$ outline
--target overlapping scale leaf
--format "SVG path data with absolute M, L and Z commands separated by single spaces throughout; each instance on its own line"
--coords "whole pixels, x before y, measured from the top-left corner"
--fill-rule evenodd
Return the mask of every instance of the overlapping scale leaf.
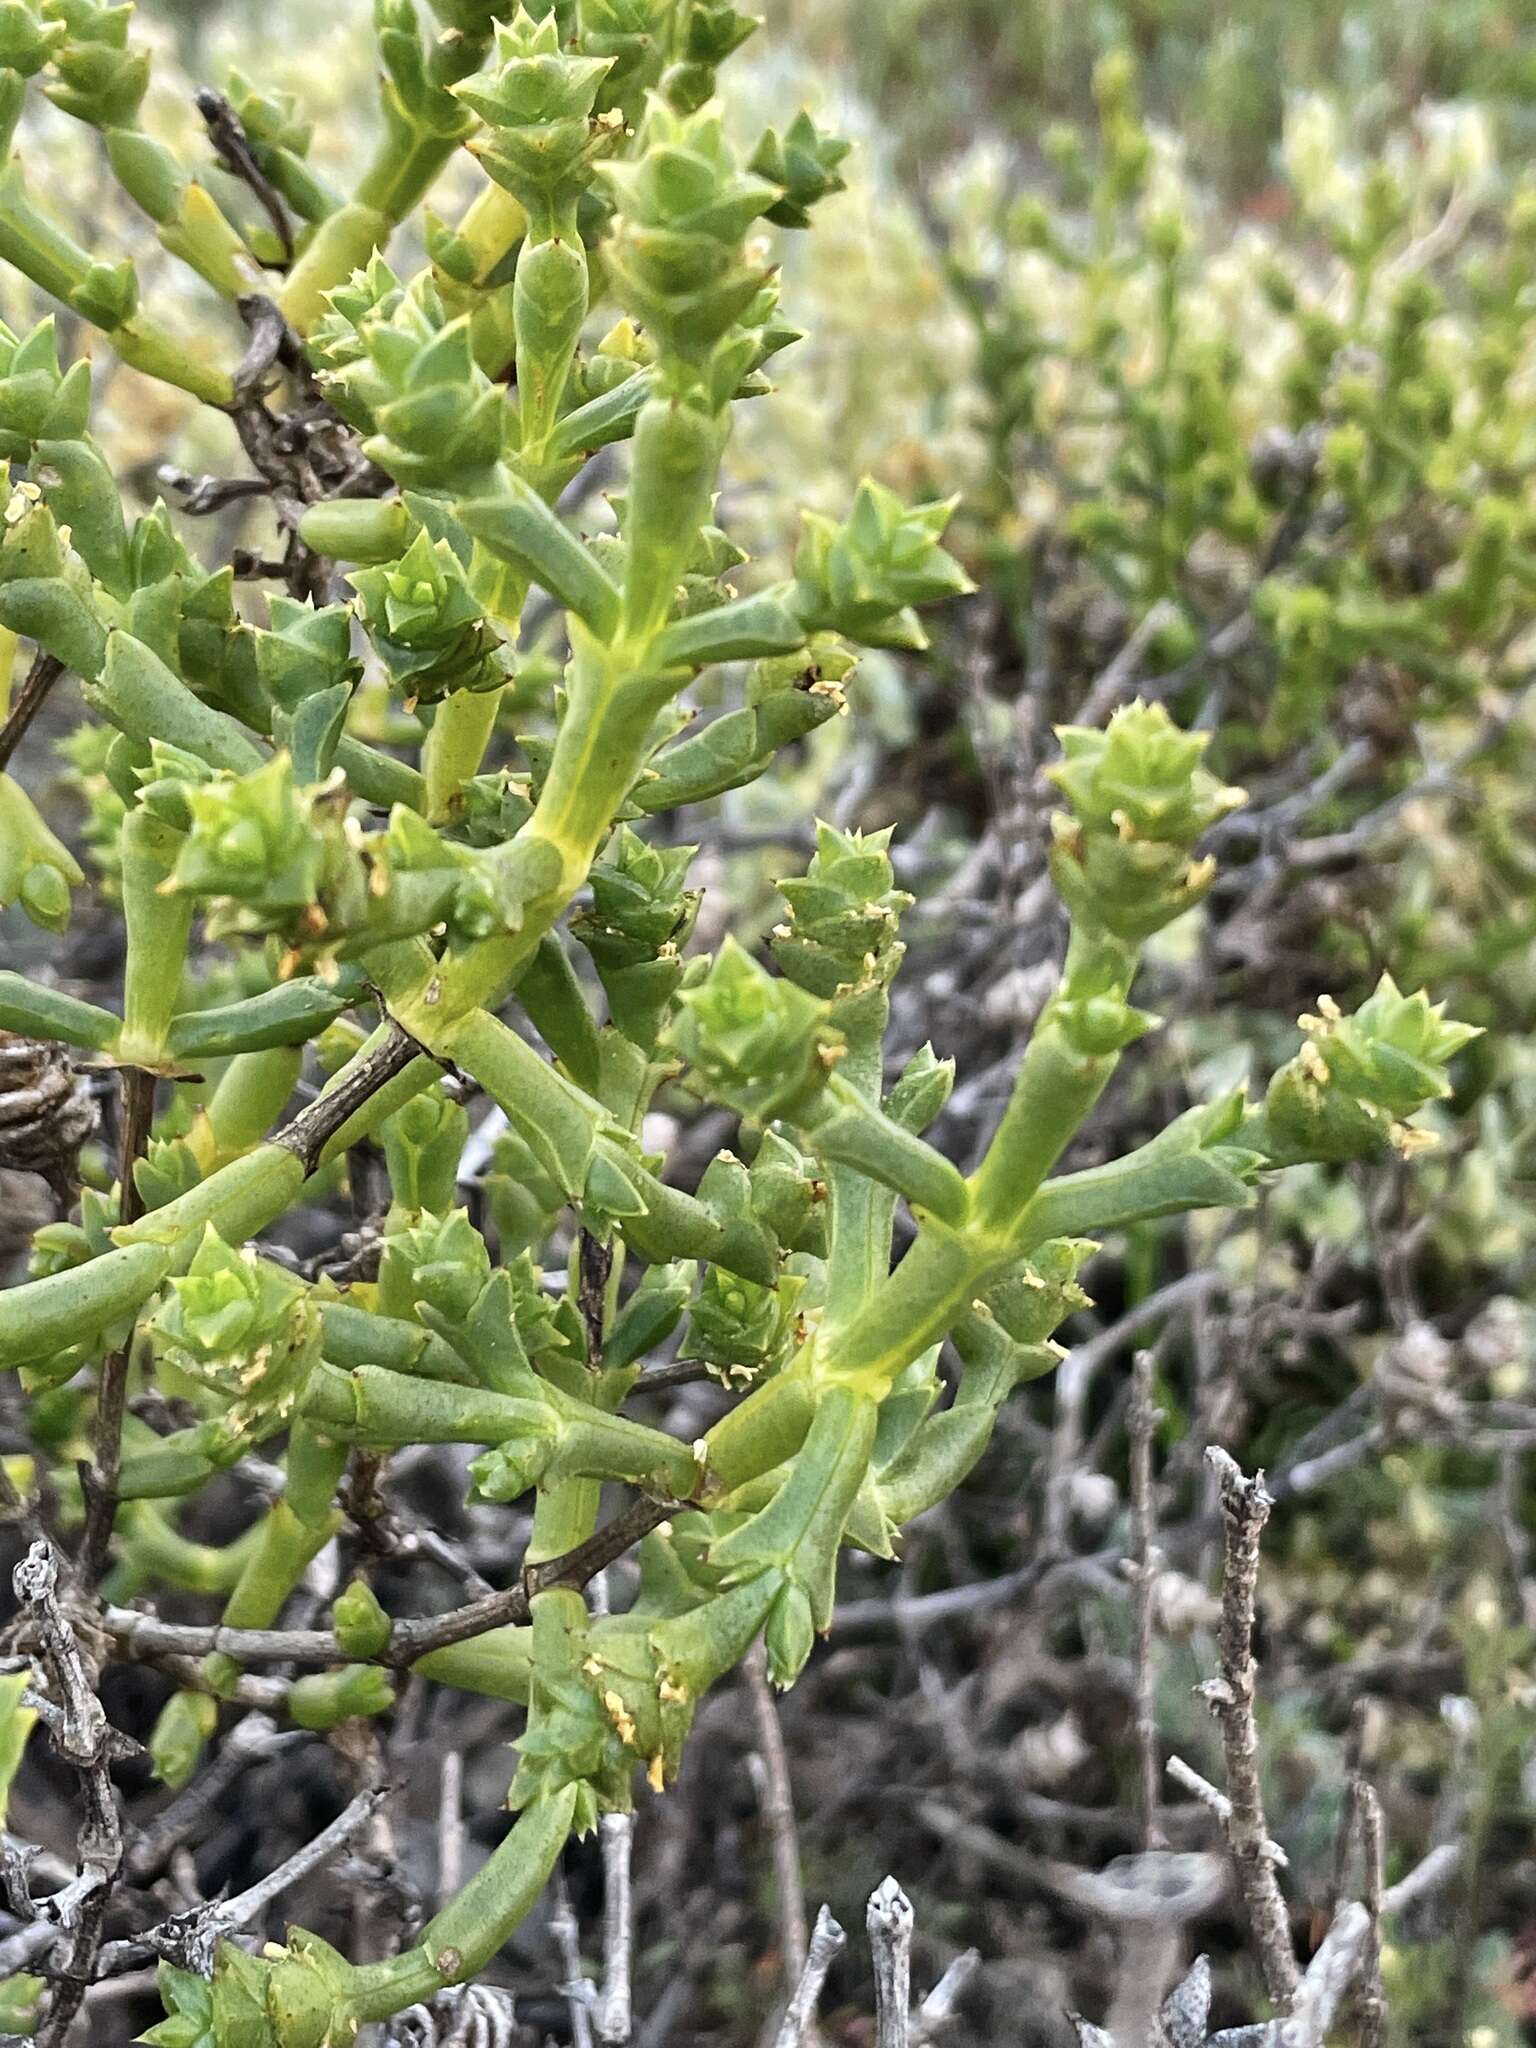
M 726 140 L 719 116 L 706 112 L 682 117 L 653 99 L 634 157 L 602 166 L 601 175 L 615 206 L 614 228 L 604 246 L 604 258 L 615 291 L 625 309 L 653 333 L 663 353 L 694 361 L 704 358 L 753 301 L 766 279 L 765 266 L 748 255 L 743 246 L 748 228 L 779 196 L 777 187 L 740 168 Z
M 1142 939 L 1200 900 L 1214 876 L 1214 863 L 1194 860 L 1192 851 L 1205 830 L 1244 801 L 1244 792 L 1222 785 L 1202 764 L 1209 735 L 1179 729 L 1162 705 L 1138 702 L 1117 710 L 1106 728 L 1061 727 L 1063 759 L 1047 771 L 1071 807 L 1053 819 L 1052 875 L 1073 916 L 1130 941 Z
M 1300 1018 L 1306 1038 L 1300 1052 L 1273 1077 L 1265 1098 L 1264 1125 L 1281 1163 L 1287 1157 L 1338 1160 L 1377 1155 L 1391 1145 L 1408 1152 L 1432 1138 L 1406 1121 L 1426 1105 L 1451 1094 L 1448 1064 L 1480 1031 L 1446 1017 L 1443 1004 L 1432 1004 L 1424 990 L 1405 997 L 1386 973 L 1373 993 L 1349 1016 L 1330 998 L 1321 998 L 1318 1012 Z
M 510 679 L 512 662 L 504 641 L 471 592 L 460 561 L 445 538 L 435 541 L 422 529 L 402 558 L 391 564 L 352 572 L 347 579 L 358 594 L 358 612 L 364 627 L 390 678 L 410 703 L 436 701 L 455 690 L 497 690 Z
M 694 1069 L 700 1085 L 717 1099 L 744 1114 L 764 1120 L 793 1113 L 815 1098 L 844 1054 L 840 1036 L 830 1021 L 827 1005 L 785 978 L 774 978 L 733 939 L 728 939 L 699 983 L 683 991 L 672 1036 L 678 1050 Z
M 319 1355 L 320 1321 L 307 1287 L 250 1249 L 230 1247 L 209 1224 L 185 1275 L 171 1280 L 164 1301 L 147 1328 L 160 1367 L 214 1395 L 223 1411 L 223 1429 L 233 1438 L 280 1428 L 293 1414 Z
M 787 906 L 788 922 L 775 928 L 774 953 L 789 978 L 813 994 L 828 999 L 869 986 L 887 986 L 899 967 L 903 951 L 898 935 L 900 915 L 913 899 L 895 886 L 889 855 L 890 829 L 870 834 L 843 831 L 818 822 L 815 854 L 804 876 L 781 881 L 778 886 Z
M 45 89 L 49 98 L 64 111 L 101 129 L 133 127 L 150 77 L 150 57 L 146 47 L 129 42 L 133 6 L 102 4 L 97 0 L 46 0 L 45 13 L 52 21 L 62 25 L 64 34 L 51 53 L 55 76 Z
M 572 934 L 588 949 L 602 981 L 614 1023 L 633 1042 L 651 1051 L 686 972 L 683 951 L 697 915 L 700 893 L 684 886 L 695 848 L 654 846 L 622 825 L 607 859 L 597 862 L 591 871 L 592 905 L 572 919 Z
M 919 648 L 927 644 L 913 609 L 916 605 L 965 593 L 972 587 L 967 574 L 939 543 L 954 509 L 953 500 L 908 507 L 887 488 L 867 479 L 860 485 L 849 517 L 841 524 L 813 511 L 802 512 L 802 538 L 795 558 L 796 602 L 808 630 L 832 630 L 867 645 Z
M 227 898 L 274 916 L 303 911 L 317 901 L 327 863 L 327 846 L 316 815 L 317 794 L 297 784 L 289 756 L 279 753 L 261 768 L 241 777 L 222 772 L 181 785 L 191 824 L 171 878 L 177 890 L 203 898 Z
M 449 320 L 428 272 L 404 290 L 382 264 L 375 264 L 345 291 L 331 294 L 332 313 L 316 334 L 323 384 L 346 418 L 370 433 L 365 452 L 404 485 L 425 489 L 448 486 L 461 490 L 487 475 L 501 457 L 507 428 L 506 401 L 475 361 L 469 316 Z
M 819 131 L 809 113 L 802 110 L 782 134 L 771 127 L 764 132 L 749 162 L 750 169 L 782 190 L 782 196 L 764 216 L 776 226 L 799 229 L 810 227 L 812 207 L 827 196 L 846 188 L 838 169 L 850 152 L 851 144 L 845 139 Z
M 554 14 L 537 21 L 520 7 L 510 23 L 498 24 L 490 65 L 455 86 L 455 95 L 486 125 L 468 146 L 493 179 L 510 192 L 540 221 L 552 221 L 567 209 L 588 180 L 595 156 L 615 142 L 622 125 L 616 118 L 593 118 L 597 95 L 613 63 L 612 57 L 579 55 L 562 46 Z

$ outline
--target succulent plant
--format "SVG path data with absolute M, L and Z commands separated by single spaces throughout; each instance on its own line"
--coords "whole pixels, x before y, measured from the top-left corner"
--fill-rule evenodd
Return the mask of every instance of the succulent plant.
M 527 1623 L 410 1652 L 400 1619 L 362 1583 L 336 1598 L 328 1667 L 281 1683 L 281 1711 L 311 1730 L 391 1711 L 396 1670 L 525 1702 L 510 1833 L 464 1889 L 396 1956 L 355 1963 L 302 1929 L 255 1957 L 225 1941 L 207 1977 L 167 1968 L 160 2047 L 326 2048 L 478 1974 L 533 1903 L 567 1837 L 674 1775 L 697 1701 L 763 1637 L 774 1682 L 791 1684 L 830 1622 L 844 1546 L 890 1554 L 903 1526 L 965 1478 L 1012 1389 L 1051 1367 L 1093 1233 L 1247 1201 L 1270 1169 L 1400 1146 L 1470 1033 L 1388 982 L 1350 1019 L 1325 1011 L 1258 1109 L 1227 1089 L 1122 1158 L 1055 1173 L 1129 1046 L 1158 1022 L 1130 1001 L 1145 947 L 1211 885 L 1201 838 L 1241 800 L 1202 765 L 1207 739 L 1143 703 L 1063 734 L 1052 868 L 1072 938 L 993 1137 L 970 1174 L 922 1136 L 954 1079 L 929 1049 L 887 1076 L 890 992 L 904 956 L 890 834 L 821 827 L 766 954 L 736 935 L 699 954 L 691 848 L 647 821 L 752 781 L 846 705 L 858 648 L 920 648 L 919 609 L 971 588 L 943 539 L 953 507 L 858 484 L 845 519 L 806 512 L 791 575 L 744 591 L 720 481 L 732 419 L 794 336 L 780 316 L 767 229 L 801 230 L 839 182 L 844 146 L 798 119 L 740 159 L 712 87 L 752 22 L 715 0 L 577 0 L 540 19 L 475 0 L 445 0 L 427 38 L 409 0 L 381 0 L 376 20 L 384 136 L 350 196 L 318 185 L 296 109 L 240 80 L 233 95 L 258 172 L 288 204 L 292 261 L 273 301 L 257 289 L 272 241 L 136 125 L 149 70 L 121 8 L 12 1 L 0 21 L 0 93 L 41 88 L 105 137 L 109 164 L 166 245 L 240 312 L 250 334 L 225 360 L 185 345 L 141 304 L 136 269 L 96 261 L 38 212 L 14 153 L 0 183 L 0 256 L 101 331 L 124 361 L 233 416 L 279 516 L 281 560 L 202 565 L 158 508 L 132 518 L 89 426 L 89 372 L 60 366 L 53 329 L 0 338 L 0 436 L 19 480 L 0 531 L 0 630 L 79 682 L 105 742 L 89 754 L 126 942 L 120 1011 L 0 969 L 0 1026 L 121 1068 L 130 1136 L 118 1183 L 42 1243 L 34 1276 L 0 1296 L 0 1365 L 94 1398 L 98 1461 L 78 1596 L 88 1598 L 113 1543 L 147 1583 L 167 1551 L 152 1517 L 261 1450 L 283 1478 L 223 1579 L 223 1648 L 179 1663 L 153 1760 L 177 1783 L 337 1520 L 352 1453 L 463 1444 L 481 1502 L 533 1500 Z M 376 1137 L 391 1191 L 366 1259 L 328 1279 L 253 1244 Z M 0 897 L 56 931 L 86 877 L 13 783 L 0 781 Z M 624 1412 L 646 1357 L 676 1331 L 736 1398 L 696 1443 Z M 628 1611 L 597 1616 L 581 1596 L 605 1481 L 649 1502 L 652 1569 Z M 651 1149 L 663 1089 L 726 1113 L 734 1141 L 687 1187 Z M 457 149 L 487 174 L 457 221 L 427 224 L 428 265 L 402 279 L 383 251 Z M 487 1217 L 458 1206 L 469 1085 L 497 1108 Z M 566 509 L 598 450 L 628 462 L 600 532 Z M 1146 162 L 1121 84 L 1102 82 L 1118 180 L 1136 186 Z M 130 1365 L 180 1426 L 122 1425 Z M 236 595 L 248 576 L 281 585 L 260 619 Z M 952 1336 L 962 1369 L 945 1403 L 933 1360 Z M 320 1085 L 288 1113 L 309 1052 Z M 156 1083 L 180 1105 L 154 1127 Z

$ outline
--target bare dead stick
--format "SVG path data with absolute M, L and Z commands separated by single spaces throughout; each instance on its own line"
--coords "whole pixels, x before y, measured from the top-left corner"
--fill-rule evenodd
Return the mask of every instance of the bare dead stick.
M 1341 1905 L 1299 1985 L 1289 2014 L 1275 2021 L 1225 2030 L 1209 2038 L 1208 2048 L 1323 2048 L 1344 1997 L 1358 1979 L 1370 1937 L 1372 1916 L 1368 1908 L 1355 1900 Z M 1444 1885 L 1457 1867 L 1461 1852 L 1449 1844 L 1431 1851 L 1416 1868 L 1381 1896 L 1381 1914 L 1397 1913 Z
M 921 2003 L 912 2021 L 911 2048 L 926 2048 L 957 2018 L 960 2001 L 980 1966 L 981 1959 L 978 1950 L 968 1949 L 954 1959 Z
M 1322 2048 L 1341 2003 L 1359 1973 L 1369 1935 L 1370 1916 L 1365 1907 L 1355 1900 L 1342 1904 L 1296 1990 L 1290 2013 L 1274 2027 L 1276 2048 Z
M 1178 1756 L 1171 1756 L 1166 1765 L 1167 1774 L 1186 1789 L 1215 1816 L 1225 1832 L 1231 1822 L 1231 1801 Z M 1266 1840 L 1262 1851 L 1277 1868 L 1288 1868 L 1288 1860 L 1281 1845 L 1272 1840 Z
M 910 2021 L 910 1966 L 914 1919 L 912 1905 L 893 1876 L 887 1876 L 870 1897 L 866 1918 L 874 1968 L 876 2011 L 876 2048 L 908 2048 Z
M 613 1813 L 600 1817 L 599 1828 L 604 1876 L 604 1971 L 602 1987 L 593 2015 L 596 2034 L 606 2048 L 624 2048 L 632 2036 L 633 2020 L 631 1963 L 633 1918 L 631 1885 L 634 1815 Z
M 97 1974 L 104 1978 L 135 1967 L 148 1954 L 159 1955 L 179 1967 L 210 1974 L 218 1944 L 228 1934 L 256 1923 L 276 1899 L 337 1854 L 367 1827 L 385 1800 L 387 1788 L 377 1785 L 364 1788 L 324 1829 L 245 1892 L 174 1917 L 139 1936 L 106 1944 L 98 1957 Z
M 1152 1470 L 1152 1442 L 1161 1417 L 1152 1397 L 1153 1353 L 1143 1349 L 1135 1355 L 1129 1416 L 1132 1557 L 1129 1569 L 1133 1581 L 1136 1635 L 1134 1725 L 1138 1765 L 1138 1794 L 1143 1848 L 1151 1851 L 1167 1846 L 1158 1818 L 1158 1733 L 1156 1717 L 1156 1654 L 1153 1595 L 1158 1562 L 1155 1549 L 1156 1508 Z
M 776 1879 L 785 1983 L 793 1987 L 803 1972 L 808 1954 L 807 1922 L 788 1759 L 768 1675 L 764 1651 L 760 1642 L 748 1655 L 743 1668 L 753 1712 L 756 1742 L 752 1760 L 760 1807 L 769 1834 Z
M 439 1781 L 439 1811 L 437 1825 L 437 1894 L 440 1905 L 454 1897 L 462 1886 L 465 1836 L 463 1812 L 463 1756 L 460 1750 L 449 1748 L 442 1758 Z
M 50 1727 L 55 1748 L 76 1772 L 84 1810 L 75 1845 L 79 1877 L 52 1900 L 47 1911 L 71 1937 L 67 1957 L 55 1968 L 52 1994 L 37 2038 L 44 2048 L 62 2048 L 95 1973 L 107 1907 L 121 1871 L 124 1850 L 121 1822 L 109 1768 L 114 1736 L 75 1631 L 61 1599 L 59 1561 L 47 1541 L 34 1542 L 13 1574 L 14 1593 L 37 1635 L 62 1711 Z
M 40 649 L 7 714 L 0 721 L 0 772 L 4 771 L 13 753 L 43 705 L 50 691 L 65 672 L 64 663 Z
M 805 1964 L 776 2038 L 775 2048 L 801 2048 L 813 2024 L 818 2003 L 829 1969 L 846 1944 L 846 1934 L 823 1903 L 811 1932 Z
M 1361 1848 L 1363 1901 L 1368 1917 L 1364 1954 L 1356 1998 L 1358 2012 L 1360 2048 L 1381 2048 L 1386 2012 L 1381 1966 L 1381 1918 L 1385 1850 L 1383 1817 L 1376 1789 L 1360 1777 L 1353 1786 L 1353 1801 Z
M 1218 1677 L 1199 1688 L 1219 1723 L 1225 1756 L 1229 1809 L 1224 1826 L 1269 1996 L 1283 2012 L 1289 2009 L 1299 1981 L 1288 1915 L 1271 1850 L 1259 1774 L 1259 1750 L 1255 1710 L 1258 1670 L 1252 1647 L 1261 1535 L 1273 1503 L 1259 1473 L 1249 1480 L 1224 1449 L 1208 1447 L 1205 1458 L 1217 1477 L 1222 1510 L 1224 1546 Z
M 559 1952 L 563 1976 L 559 1989 L 566 2002 L 570 2021 L 572 2048 L 592 2048 L 591 2008 L 593 1992 L 590 1982 L 582 1975 L 579 1945 L 579 1930 L 563 1868 L 557 1865 L 553 1885 L 554 1907 L 549 1920 L 550 1930 Z

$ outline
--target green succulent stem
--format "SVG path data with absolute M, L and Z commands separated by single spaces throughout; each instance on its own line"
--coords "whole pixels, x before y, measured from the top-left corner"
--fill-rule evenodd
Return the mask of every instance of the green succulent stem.
M 189 177 L 173 153 L 136 126 L 107 126 L 102 130 L 108 161 L 126 193 L 154 223 L 161 246 L 190 267 L 221 296 L 232 300 L 261 286 L 263 274 L 242 237 L 205 186 Z
M 526 1705 L 533 1677 L 532 1631 L 528 1626 L 510 1625 L 424 1655 L 411 1666 L 412 1671 L 431 1680 L 465 1690 Z
M 354 204 L 386 221 L 391 229 L 414 210 L 458 148 L 458 137 L 420 136 L 402 151 L 392 140 L 381 147 L 358 184 Z
M 222 1624 L 232 1628 L 265 1628 L 275 1622 L 308 1567 L 344 1519 L 331 1503 L 346 1464 L 347 1447 L 330 1442 L 310 1425 L 301 1421 L 293 1430 L 287 1457 L 287 1481 L 284 1494 L 266 1513 L 247 1560 L 223 1609 Z M 239 1673 L 232 1661 L 216 1654 L 205 1662 L 204 1672 L 215 1691 L 223 1691 Z
M 387 243 L 397 221 L 387 210 L 358 198 L 347 202 L 320 222 L 285 280 L 277 301 L 288 323 L 301 335 L 307 335 L 328 309 L 328 294 L 354 272 L 365 267 L 370 257 Z
M 833 1323 L 850 1320 L 871 1301 L 889 1272 L 895 1194 L 857 1166 L 833 1160 L 828 1173 L 829 1192 L 827 1315 Z M 847 1055 L 836 1071 L 843 1084 L 865 1103 L 878 1109 L 884 1082 L 883 1050 L 890 1005 L 883 990 L 871 990 L 846 1007 L 853 1013 L 845 1028 Z
M 528 1806 L 479 1872 L 425 1928 L 416 1944 L 400 1956 L 352 1972 L 346 2004 L 360 2021 L 380 2020 L 481 1972 L 526 1916 L 540 1894 L 571 1831 L 576 1805 L 576 1787 L 568 1787 Z
M 88 1051 L 105 1052 L 115 1045 L 121 1029 L 121 1020 L 109 1011 L 50 988 L 29 982 L 12 970 L 0 970 L 0 1030 L 68 1044 Z
M 276 1212 L 269 1205 L 290 1202 L 304 1181 L 302 1162 L 280 1141 L 267 1141 L 225 1164 L 214 1174 L 182 1196 L 116 1232 L 119 1242 L 160 1244 L 188 1254 L 210 1225 L 229 1243 L 242 1242 L 263 1230 Z
M 410 108 L 392 100 L 387 86 L 384 131 L 351 199 L 322 220 L 286 279 L 279 301 L 286 318 L 299 334 L 306 336 L 326 310 L 327 295 L 361 269 L 417 207 L 464 139 L 462 124 L 444 128 L 418 118 Z M 436 45 L 425 63 L 423 82 L 428 94 L 474 67 L 484 47 L 484 38 L 458 35 Z
M 1073 1045 L 1061 1022 L 1063 1007 L 1088 988 L 1121 1005 L 1127 1000 L 1139 961 L 1139 951 L 1105 935 L 1086 932 L 1074 924 L 1059 989 L 1043 1013 L 1025 1051 L 1001 1123 L 971 1183 L 975 1227 L 1004 1241 L 1058 1158 L 1098 1100 L 1118 1064 L 1117 1052 L 1086 1052 Z
M 123 906 L 128 935 L 123 1024 L 116 1046 L 117 1056 L 126 1063 L 153 1069 L 168 1062 L 170 1035 L 183 981 L 195 906 L 190 898 L 165 892 L 182 844 L 182 835 L 142 808 L 127 813 L 121 835 Z
M 502 379 L 515 360 L 518 341 L 511 288 L 505 278 L 506 265 L 526 233 L 527 218 L 517 199 L 493 182 L 479 191 L 459 222 L 456 234 L 472 266 L 473 283 L 459 287 L 459 295 L 472 301 L 471 327 L 476 363 L 493 379 Z
M 451 692 L 438 707 L 423 752 L 425 783 L 424 813 L 431 823 L 445 823 L 454 817 L 464 785 L 479 771 L 496 724 L 503 693 L 498 690 L 477 691 L 462 690 Z
M 9 1291 L 0 1323 L 0 1370 L 43 1358 L 99 1334 L 121 1321 L 130 1321 L 165 1279 L 173 1263 L 171 1254 L 161 1246 L 139 1242 L 102 1253 L 85 1264 L 41 1277 Z
M 238 1580 L 260 1538 L 260 1524 L 223 1546 L 203 1544 L 181 1534 L 162 1509 L 144 1501 L 119 1512 L 117 1527 L 118 1574 L 126 1574 L 135 1585 L 152 1582 L 200 1593 L 229 1593 Z M 126 1588 L 116 1580 L 108 1590 L 111 1598 L 123 1598 Z
M 1004 1247 L 981 1244 L 973 1233 L 955 1232 L 929 1221 L 894 1272 L 869 1303 L 845 1322 L 826 1322 L 814 1347 L 817 1382 L 844 1383 L 879 1395 L 966 1310 L 987 1276 L 1007 1257 Z
M 228 373 L 207 363 L 175 337 L 141 316 L 134 315 L 108 330 L 108 341 L 122 361 L 142 374 L 172 386 L 209 405 L 222 408 L 232 404 L 235 396 L 233 381 Z
M 328 294 L 381 249 L 451 157 L 455 145 L 440 138 L 421 141 L 402 154 L 388 138 L 362 180 L 355 196 L 320 222 L 284 282 L 278 301 L 286 319 L 300 335 L 307 335 L 327 309 Z
M 527 228 L 527 213 L 516 198 L 495 182 L 488 182 L 476 192 L 456 226 L 456 235 L 472 254 L 476 280 L 483 286 L 522 240 Z M 491 365 L 484 365 L 490 373 L 495 374 Z
M 603 645 L 572 618 L 573 661 L 568 678 L 568 703 L 534 815 L 504 850 L 508 863 L 547 849 L 559 878 L 524 903 L 518 930 L 482 940 L 437 976 L 438 994 L 430 1010 L 417 997 L 402 1008 L 390 997 L 392 1011 L 419 1042 L 435 1048 L 435 1016 L 459 1016 L 482 1005 L 493 1009 L 513 987 L 519 972 L 580 888 L 648 751 L 652 719 L 685 678 L 675 672 L 647 672 L 643 649 Z
M 588 308 L 589 284 L 587 257 L 573 217 L 564 223 L 548 223 L 548 232 L 536 239 L 531 233 L 521 246 L 515 274 L 513 297 L 521 465 L 527 475 L 537 476 L 547 458 L 548 444 L 559 414 Z

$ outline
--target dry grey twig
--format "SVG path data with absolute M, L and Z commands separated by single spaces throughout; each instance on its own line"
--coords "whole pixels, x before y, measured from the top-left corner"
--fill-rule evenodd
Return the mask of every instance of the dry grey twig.
M 1253 1639 L 1261 1534 L 1272 1505 L 1260 1473 L 1249 1480 L 1226 1452 L 1213 1445 L 1205 1455 L 1219 1485 L 1224 1535 L 1219 1675 L 1199 1689 L 1220 1725 L 1227 1771 L 1229 1811 L 1225 1818 L 1227 1841 L 1236 1866 L 1246 1910 L 1270 1997 L 1286 2008 L 1299 1982 L 1287 1909 L 1276 1875 L 1259 1776 L 1259 1753 L 1255 1705 L 1258 1674 Z
M 816 2010 L 828 1971 L 846 1944 L 846 1934 L 823 1903 L 811 1932 L 805 1964 L 776 2037 L 775 2048 L 800 2048 L 812 2029 Z
M 870 1897 L 866 1918 L 874 1969 L 876 2016 L 876 2048 L 908 2048 L 910 2021 L 910 1969 L 914 1919 L 912 1905 L 893 1876 L 887 1876 Z

